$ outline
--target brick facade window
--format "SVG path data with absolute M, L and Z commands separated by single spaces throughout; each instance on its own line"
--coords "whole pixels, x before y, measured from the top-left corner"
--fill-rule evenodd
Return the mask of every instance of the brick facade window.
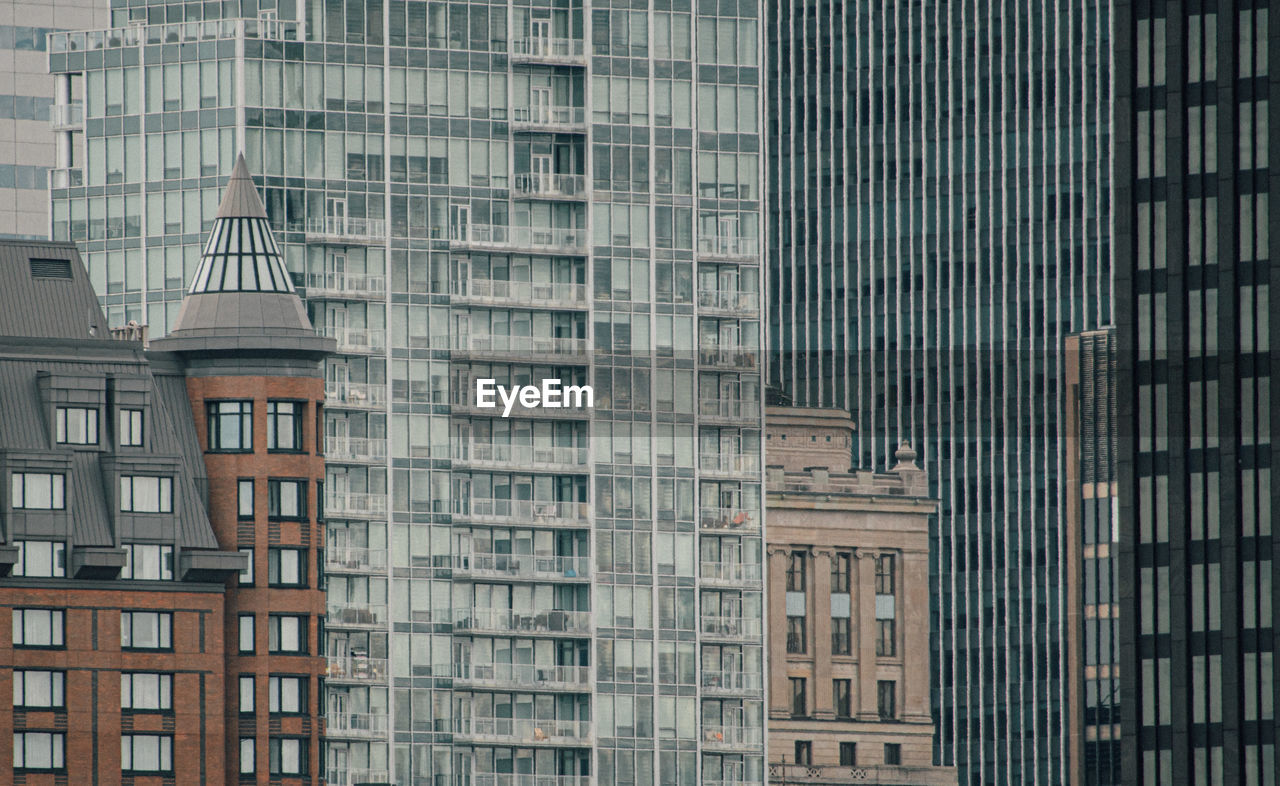
M 121 738 L 122 771 L 126 773 L 147 774 L 172 772 L 172 737 L 168 735 L 144 734 L 125 734 Z
M 307 583 L 307 550 L 298 548 L 269 548 L 268 553 L 268 581 L 271 586 L 280 587 L 305 587 Z
M 253 406 L 251 401 L 215 401 L 207 403 L 208 427 L 208 450 L 213 451 L 251 451 L 253 447 L 252 430 Z
M 307 617 L 302 615 L 271 614 L 268 619 L 269 651 L 274 654 L 307 654 Z
M 64 644 L 64 614 L 63 610 L 45 609 L 31 609 L 15 608 L 12 613 L 13 643 L 15 647 L 63 648 Z
M 298 452 L 302 450 L 302 417 L 304 406 L 302 402 L 286 401 L 269 401 L 267 416 L 267 447 L 269 451 L 288 452 Z
M 272 737 L 269 741 L 270 775 L 304 775 L 308 773 L 309 757 L 308 740 L 304 739 Z
M 14 670 L 13 675 L 13 707 L 18 708 L 37 708 L 52 709 L 65 707 L 65 673 L 61 671 L 41 670 Z
M 123 710 L 144 711 L 172 711 L 172 675 L 163 673 L 140 673 L 121 673 L 121 706 Z
M 133 611 L 121 611 L 121 647 L 127 649 L 137 649 L 164 650 L 171 649 L 172 614 L 167 612 Z
M 59 732 L 23 731 L 14 733 L 14 771 L 37 772 L 61 771 L 65 768 L 64 759 L 65 735 Z
M 275 519 L 303 519 L 307 517 L 307 480 L 269 479 L 268 484 L 268 517 Z

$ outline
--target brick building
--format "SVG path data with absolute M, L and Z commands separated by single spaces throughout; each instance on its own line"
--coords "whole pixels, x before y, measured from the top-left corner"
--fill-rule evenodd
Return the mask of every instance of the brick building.
M 897 452 L 898 464 L 888 473 L 849 471 L 854 424 L 845 410 L 771 407 L 766 412 L 768 596 L 770 682 L 769 735 L 771 783 L 875 783 L 920 786 L 956 783 L 955 769 L 933 766 L 928 649 L 928 518 L 935 508 L 924 472 L 915 465 L 915 453 L 905 443 Z
M 175 331 L 147 349 L 135 330 L 111 330 L 73 245 L 8 242 L 0 248 L 0 472 L 9 479 L 0 486 L 0 616 L 11 615 L 13 626 L 0 626 L 0 690 L 12 690 L 13 713 L 0 713 L 0 782 L 60 784 L 85 775 L 100 783 L 320 783 L 321 727 L 319 701 L 325 667 L 320 640 L 324 603 L 320 497 L 324 463 L 316 428 L 323 399 L 321 362 L 334 343 L 316 336 L 286 274 L 242 161 L 230 181 Z

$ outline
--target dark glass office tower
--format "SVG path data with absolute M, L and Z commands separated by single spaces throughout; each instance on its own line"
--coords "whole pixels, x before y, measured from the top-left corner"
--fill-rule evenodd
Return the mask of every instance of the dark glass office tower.
M 912 441 L 942 503 L 933 531 L 933 678 L 939 761 L 959 767 L 963 784 L 1056 784 L 1066 781 L 1063 523 L 1063 395 L 1061 349 L 1065 335 L 1110 322 L 1110 3 L 1095 0 L 1021 3 L 951 2 L 812 3 L 783 0 L 768 6 L 768 225 L 771 376 L 798 404 L 848 407 L 859 424 L 854 461 L 864 467 L 889 467 L 900 439 Z
M 1270 200 L 1280 183 L 1269 167 L 1269 129 L 1280 127 L 1277 104 L 1268 100 L 1279 73 L 1269 61 L 1280 48 L 1280 20 L 1268 1 L 1116 4 L 1116 299 L 1119 347 L 1118 421 L 1128 426 L 1120 441 L 1121 679 L 1123 781 L 1128 784 L 1276 784 L 1275 573 L 1277 490 L 1272 481 L 1272 413 L 1280 402 L 1270 378 L 1280 340 L 1271 311 L 1271 237 L 1280 237 L 1280 205 Z

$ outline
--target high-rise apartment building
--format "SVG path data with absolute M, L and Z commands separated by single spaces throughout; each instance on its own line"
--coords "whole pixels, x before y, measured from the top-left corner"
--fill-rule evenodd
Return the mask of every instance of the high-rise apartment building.
M 858 423 L 853 463 L 866 469 L 893 466 L 893 453 L 903 439 L 914 445 L 941 505 L 932 534 L 932 673 L 939 762 L 957 766 L 962 784 L 1056 784 L 1066 777 L 1063 553 L 1061 347 L 1064 336 L 1111 321 L 1109 232 L 1111 3 L 1071 0 L 1058 3 L 775 3 L 767 17 L 768 150 L 770 374 L 796 405 L 845 407 Z
M 358 0 L 115 3 L 110 30 L 52 36 L 49 64 L 59 81 L 85 93 L 85 129 L 63 140 L 83 153 L 82 184 L 54 191 L 53 234 L 79 242 L 113 324 L 136 318 L 158 336 L 173 324 L 205 238 L 223 173 L 243 148 L 286 263 L 318 330 L 339 344 L 326 370 L 326 653 L 336 664 L 326 684 L 325 712 L 362 721 L 328 726 L 324 769 L 330 784 L 511 784 L 536 776 L 540 783 L 732 783 L 765 780 L 762 680 L 743 677 L 740 690 L 707 690 L 699 666 L 725 649 L 757 650 L 738 668 L 762 670 L 763 603 L 760 584 L 740 578 L 762 563 L 760 296 L 760 36 L 757 4 L 663 2 L 654 7 Z M 594 387 L 594 409 L 482 409 L 475 393 L 480 378 L 507 386 L 553 380 Z M 742 564 L 703 576 L 702 565 Z
M 1268 99 L 1280 73 L 1273 62 L 1280 47 L 1280 19 L 1273 3 L 1116 3 L 1116 218 L 1117 415 L 1123 427 L 1118 453 L 1122 781 L 1135 784 L 1277 783 L 1274 595 L 1277 583 L 1275 553 L 1280 486 L 1273 481 L 1273 421 L 1280 391 L 1271 379 L 1280 343 L 1270 290 L 1272 238 L 1280 238 L 1280 186 L 1270 167 L 1269 129 L 1280 128 L 1280 104 Z

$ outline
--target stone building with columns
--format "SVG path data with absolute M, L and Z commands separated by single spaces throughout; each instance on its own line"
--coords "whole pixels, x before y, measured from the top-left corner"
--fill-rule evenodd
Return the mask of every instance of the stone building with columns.
M 766 413 L 768 597 L 770 679 L 769 702 L 770 782 L 835 784 L 865 782 L 919 786 L 956 783 L 954 768 L 932 766 L 934 726 L 930 715 L 928 586 L 929 518 L 935 507 L 924 472 L 915 464 L 916 453 L 905 443 L 896 453 L 897 463 L 888 473 L 849 470 L 854 423 L 845 410 L 770 406 Z

